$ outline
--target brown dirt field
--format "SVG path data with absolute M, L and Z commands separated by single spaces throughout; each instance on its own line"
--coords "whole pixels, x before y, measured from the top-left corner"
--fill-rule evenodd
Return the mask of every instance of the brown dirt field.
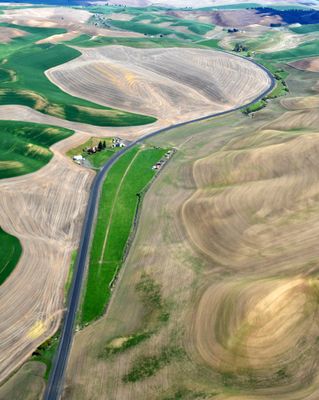
M 244 27 L 256 24 L 268 26 L 272 23 L 281 23 L 281 18 L 277 16 L 263 16 L 259 14 L 254 10 L 232 10 L 230 11 L 219 11 L 213 12 L 210 16 L 212 23 L 217 25 L 227 27 L 231 26 L 240 27 Z
M 310 58 L 294 62 L 289 64 L 290 65 L 297 69 L 312 72 L 319 72 L 319 58 L 313 57 L 315 58 Z
M 134 15 L 127 14 L 123 13 L 111 13 L 113 14 L 108 14 L 108 19 L 123 21 L 129 21 L 134 18 Z
M 37 44 L 46 43 L 57 43 L 71 40 L 76 37 L 84 33 L 94 35 L 93 37 L 103 36 L 104 37 L 140 37 L 141 35 L 137 33 L 125 31 L 117 31 L 108 29 L 98 28 L 94 26 L 89 25 L 85 25 L 79 28 L 79 27 L 72 25 L 67 25 L 69 32 L 63 34 L 53 35 L 49 37 L 36 42 Z M 72 30 L 76 28 L 78 30 Z
M 11 42 L 9 41 L 12 39 L 18 37 L 24 36 L 27 33 L 18 29 L 6 27 L 0 27 L 0 42 L 5 43 Z
M 29 400 L 40 399 L 44 393 L 45 387 L 45 382 L 42 376 L 44 375 L 45 369 L 44 364 L 36 362 L 28 362 L 17 372 L 13 379 L 8 380 L 4 385 L 0 387 L 0 400 Z
M 67 41 L 71 40 L 80 35 L 81 35 L 81 32 L 77 31 L 72 31 L 65 33 L 61 34 L 53 35 L 49 37 L 38 41 L 36 44 L 49 43 L 58 43 L 62 41 Z
M 76 334 L 66 378 L 64 399 L 157 400 L 172 398 L 181 390 L 186 391 L 185 399 L 250 400 L 316 400 L 319 395 L 318 353 L 319 271 L 318 257 L 319 217 L 319 152 L 318 109 L 286 110 L 278 99 L 251 119 L 238 113 L 170 132 L 151 141 L 157 145 L 171 144 L 179 149 L 146 195 L 138 231 L 127 261 L 121 272 L 107 316 Z M 146 310 L 134 288 L 145 270 L 161 285 L 161 293 L 169 306 L 170 316 L 147 341 L 111 357 L 100 356 L 110 340 L 155 327 L 145 317 Z M 133 383 L 125 383 L 121 380 L 140 356 L 156 354 L 167 345 L 185 348 L 187 356 L 180 360 L 173 360 L 152 376 Z M 304 81 L 310 94 L 314 81 Z M 302 79 L 300 72 L 295 71 L 297 78 Z M 291 86 L 297 80 L 290 79 Z
M 85 98 L 97 103 L 138 113 L 153 115 L 160 119 L 174 122 L 186 120 L 235 107 L 253 99 L 269 85 L 269 78 L 266 73 L 254 65 L 243 59 L 234 57 L 228 54 L 209 50 L 187 49 L 136 49 L 118 46 L 109 46 L 92 49 L 81 49 L 82 56 L 61 66 L 49 70 L 45 73 L 49 79 L 63 90 L 73 95 Z M 252 73 L 256 79 L 251 80 Z
M 309 35 L 300 35 L 292 33 L 289 29 L 273 32 L 272 31 L 272 36 L 265 41 L 261 41 L 259 47 L 255 49 L 258 52 L 262 51 L 264 53 L 274 52 L 284 50 L 295 48 L 304 43 L 318 38 L 318 34 L 316 33 Z M 271 28 L 256 24 L 245 27 L 245 30 L 223 37 L 219 44 L 222 47 L 232 51 L 236 42 L 245 41 L 261 38 L 271 32 Z
M 141 37 L 144 35 L 133 32 L 99 28 L 89 24 L 88 21 L 92 14 L 85 10 L 73 9 L 65 7 L 31 8 L 27 8 L 8 10 L 4 10 L 4 14 L 0 14 L 0 21 L 28 26 L 43 27 L 58 27 L 65 28 L 69 31 L 66 34 L 54 35 L 37 43 L 43 43 L 50 42 L 54 43 L 65 40 L 71 40 L 72 38 L 84 33 L 91 35 L 98 35 L 114 37 Z
M 8 10 L 4 10 L 4 13 L 0 19 L 7 22 L 24 25 L 35 26 L 50 27 L 58 25 L 71 24 L 76 24 L 81 25 L 87 22 L 91 15 L 88 11 L 63 7 L 50 7 L 46 8 L 25 8 Z
M 319 108 L 319 96 L 309 96 L 307 97 L 286 98 L 285 98 L 281 100 L 281 103 L 286 109 L 291 110 L 299 110 L 308 109 Z
M 0 185 L 0 225 L 7 231 L 20 239 L 23 249 L 23 253 L 17 266 L 8 279 L 0 286 L 0 296 L 1 300 L 0 311 L 1 316 L 0 327 L 0 381 L 5 378 L 32 353 L 34 349 L 57 329 L 64 309 L 64 287 L 70 263 L 71 253 L 77 244 L 91 180 L 93 176 L 92 172 L 78 167 L 63 156 L 65 150 L 83 142 L 89 135 L 78 133 L 70 138 L 53 146 L 54 156 L 50 163 L 36 173 L 16 178 L 1 180 Z

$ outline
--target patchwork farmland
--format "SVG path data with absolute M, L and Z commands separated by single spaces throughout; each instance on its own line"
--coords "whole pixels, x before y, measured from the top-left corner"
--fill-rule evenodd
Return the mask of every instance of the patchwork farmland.
M 319 394 L 317 353 L 318 325 L 318 203 L 318 118 L 317 31 L 315 5 L 293 4 L 287 0 L 281 7 L 270 0 L 261 4 L 218 1 L 213 4 L 208 0 L 199 8 L 152 6 L 91 4 L 69 7 L 1 5 L 0 22 L 0 399 L 34 400 L 49 399 L 171 400 L 175 399 L 264 400 L 313 400 Z

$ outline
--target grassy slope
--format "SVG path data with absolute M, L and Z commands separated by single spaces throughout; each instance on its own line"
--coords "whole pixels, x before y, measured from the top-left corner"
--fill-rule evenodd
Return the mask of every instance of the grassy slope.
M 178 26 L 182 26 L 187 27 L 189 31 L 194 33 L 197 35 L 205 35 L 208 31 L 212 30 L 216 27 L 212 24 L 199 22 L 195 20 L 182 19 L 172 15 L 160 14 L 157 12 L 155 13 L 143 12 L 134 17 L 130 22 L 133 23 L 144 21 L 149 21 L 148 23 L 154 26 L 164 23 L 170 23 L 170 26 L 166 28 L 174 31 L 174 27 Z
M 112 45 L 121 45 L 130 47 L 141 48 L 148 48 L 183 47 L 196 47 L 195 43 L 188 42 L 184 42 L 180 40 L 172 38 L 165 38 L 167 37 L 159 38 L 160 37 L 152 38 L 148 37 L 142 38 L 132 38 L 110 37 L 97 37 L 93 39 L 88 35 L 80 35 L 80 36 L 70 41 L 66 42 L 66 44 L 74 45 L 82 47 L 90 47 Z
M 51 160 L 53 154 L 49 149 L 50 146 L 59 141 L 66 138 L 72 134 L 71 130 L 47 125 L 23 122 L 9 121 L 0 121 L 0 179 L 12 177 L 21 175 L 36 171 Z
M 140 33 L 145 34 L 154 35 L 163 34 L 167 35 L 175 32 L 167 28 L 151 25 L 153 24 L 139 23 L 140 22 L 127 21 L 113 20 L 109 22 L 113 26 L 121 29 Z
M 198 42 L 196 43 L 199 45 L 211 48 L 221 49 L 218 43 L 219 43 L 220 40 L 218 39 L 208 39 L 210 40 L 206 40 Z
M 204 35 L 215 28 L 215 26 L 211 24 L 201 23 L 195 21 L 185 20 L 181 20 L 176 22 L 171 25 L 172 27 L 177 26 L 182 26 L 186 27 L 192 32 L 199 35 Z
M 142 191 L 147 184 L 155 174 L 151 168 L 164 154 L 166 150 L 160 149 L 149 148 L 142 150 L 137 146 L 122 156 L 109 172 L 102 191 L 96 228 L 92 246 L 87 284 L 82 311 L 82 323 L 87 323 L 101 316 L 110 297 L 110 293 L 109 285 L 113 278 L 116 271 L 122 260 L 126 243 L 130 234 L 131 229 L 138 202 L 137 194 Z M 104 253 L 102 254 L 103 246 L 108 225 L 109 225 L 109 232 Z M 119 192 L 117 193 L 121 180 L 127 170 L 127 174 L 122 183 Z M 111 214 L 112 216 L 110 226 L 109 223 Z M 129 165 L 134 160 L 132 166 Z
M 120 9 L 121 13 L 132 17 L 130 20 L 120 20 L 116 19 L 116 15 L 114 18 L 105 20 L 106 25 L 116 28 L 136 32 L 147 35 L 174 35 L 180 39 L 185 40 L 200 40 L 202 36 L 216 27 L 212 24 L 199 22 L 195 20 L 182 19 L 175 16 L 166 14 L 166 10 L 154 7 L 148 7 L 144 9 L 137 9 L 130 7 Z M 92 9 L 98 14 L 110 14 L 110 8 L 113 10 L 113 14 L 119 13 L 120 11 L 118 7 L 104 7 L 99 6 Z M 188 32 L 180 32 L 174 28 L 180 26 L 187 28 Z M 161 23 L 168 23 L 168 26 L 162 26 Z M 92 17 L 93 24 L 96 16 Z
M 261 3 L 245 3 L 233 4 L 208 7 L 199 8 L 199 10 L 203 11 L 222 10 L 237 10 L 251 8 L 258 8 L 263 7 L 262 1 Z M 273 9 L 281 10 L 281 11 L 285 10 L 298 9 L 308 9 L 311 7 L 295 4 L 297 5 L 289 5 L 275 6 L 271 5 L 270 7 Z
M 85 154 L 86 159 L 90 162 L 93 167 L 99 169 L 105 164 L 105 162 L 113 156 L 115 152 L 119 150 L 119 148 L 115 149 L 105 149 L 100 152 L 90 155 Z
M 22 252 L 22 248 L 19 240 L 15 237 L 7 233 L 0 228 L 0 285 L 6 280 L 13 270 L 17 264 L 19 259 Z
M 294 32 L 294 33 L 301 34 L 306 34 L 315 32 L 319 31 L 319 24 L 311 24 L 307 25 L 303 25 L 299 27 L 290 28 L 290 30 Z
M 189 40 L 196 40 L 200 39 L 200 34 L 195 35 L 193 32 L 197 24 L 196 23 L 190 24 L 193 28 L 189 33 L 182 33 L 177 31 L 173 29 L 175 27 L 163 27 L 157 24 L 143 23 L 131 21 L 109 20 L 109 24 L 113 27 L 134 32 L 141 33 L 147 35 L 174 35 L 182 39 Z M 198 31 L 202 30 L 203 32 L 203 27 L 198 27 Z M 206 27 L 206 32 L 214 27 L 212 25 L 207 31 Z
M 73 121 L 105 126 L 134 126 L 154 122 L 155 118 L 121 111 L 101 106 L 85 100 L 71 96 L 61 90 L 47 79 L 44 72 L 48 69 L 74 59 L 80 55 L 78 51 L 62 44 L 57 45 L 47 44 L 35 45 L 34 42 L 54 34 L 65 32 L 64 30 L 48 28 L 35 28 L 15 26 L 28 32 L 26 36 L 12 40 L 9 44 L 0 44 L 0 59 L 5 60 L 3 66 L 4 71 L 12 71 L 18 78 L 11 81 L 0 83 L 0 104 L 17 104 L 26 105 L 36 109 L 41 112 Z
M 315 40 L 307 43 L 304 43 L 297 47 L 293 49 L 276 52 L 271 53 L 267 53 L 257 56 L 261 60 L 265 60 L 278 62 L 283 61 L 290 61 L 295 59 L 299 59 L 307 57 L 318 56 L 319 54 L 319 41 Z

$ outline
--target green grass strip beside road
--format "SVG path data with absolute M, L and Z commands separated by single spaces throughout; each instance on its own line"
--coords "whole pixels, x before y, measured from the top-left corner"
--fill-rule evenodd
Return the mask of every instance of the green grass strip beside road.
M 22 252 L 22 248 L 19 240 L 15 237 L 7 233 L 0 228 L 0 285 L 6 280 L 14 269 L 18 262 Z
M 133 148 L 123 155 L 110 170 L 103 185 L 90 258 L 87 282 L 80 320 L 82 324 L 86 324 L 96 319 L 102 315 L 109 300 L 111 292 L 109 286 L 122 262 L 127 241 L 130 235 L 138 203 L 138 194 L 142 191 L 155 175 L 151 167 L 165 155 L 166 150 L 150 147 L 145 148 L 141 145 Z

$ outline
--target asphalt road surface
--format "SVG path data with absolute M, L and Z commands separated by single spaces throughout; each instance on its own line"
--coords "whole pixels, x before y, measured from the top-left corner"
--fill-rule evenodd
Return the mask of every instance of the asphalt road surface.
M 60 399 L 64 380 L 64 375 L 73 338 L 75 321 L 80 299 L 83 280 L 85 275 L 89 248 L 91 240 L 95 217 L 98 207 L 100 191 L 106 175 L 111 166 L 128 150 L 147 139 L 151 138 L 169 130 L 188 125 L 193 123 L 210 119 L 214 117 L 221 116 L 245 108 L 250 105 L 261 99 L 275 87 L 276 81 L 267 69 L 251 60 L 251 61 L 267 72 L 271 80 L 271 86 L 261 94 L 254 100 L 248 104 L 230 110 L 209 115 L 174 125 L 158 130 L 146 135 L 135 141 L 109 159 L 96 176 L 93 182 L 88 203 L 85 217 L 82 228 L 82 232 L 76 260 L 74 267 L 74 274 L 71 288 L 69 294 L 69 299 L 66 312 L 64 318 L 60 340 L 57 352 L 54 359 L 53 364 L 44 396 L 44 400 L 56 400 Z

